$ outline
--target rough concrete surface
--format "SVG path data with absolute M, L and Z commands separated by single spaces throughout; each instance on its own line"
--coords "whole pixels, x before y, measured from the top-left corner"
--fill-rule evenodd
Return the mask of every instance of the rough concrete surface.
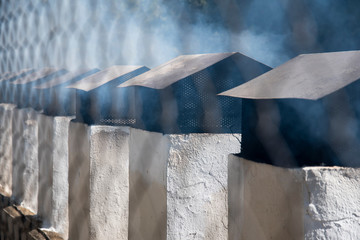
M 129 239 L 227 239 L 228 234 L 227 181 L 227 162 L 228 154 L 235 153 L 240 151 L 239 135 L 221 134 L 161 135 L 163 134 L 134 129 L 130 130 L 130 200 Z
M 299 239 L 304 239 L 303 218 L 303 185 L 302 176 L 299 169 L 289 169 L 277 167 L 265 164 L 257 163 L 233 156 L 229 156 L 229 239 L 233 240 L 240 239 L 254 239 L 261 240 L 274 239 L 278 240 Z
M 128 239 L 129 196 L 129 127 L 96 126 L 91 126 L 90 135 L 90 190 L 88 198 L 90 199 L 90 240 L 116 239 L 121 240 Z
M 10 104 L 0 104 L 0 167 L 1 171 L 0 178 L 0 186 L 2 189 L 2 193 L 8 195 L 6 196 L 11 196 L 12 192 L 12 157 L 13 159 L 12 152 L 12 125 L 13 113 L 15 106 Z
M 129 129 L 125 127 L 95 126 L 90 126 L 80 123 L 71 122 L 69 132 L 69 222 L 70 226 L 69 235 L 69 239 L 86 240 L 119 239 L 127 239 L 128 235 L 129 175 Z
M 310 167 L 291 169 L 276 167 L 270 165 L 257 163 L 233 156 L 229 156 L 229 229 L 230 239 L 317 239 L 321 240 L 350 239 L 360 239 L 360 169 L 354 168 L 328 167 Z
M 38 158 L 38 126 L 37 113 L 33 110 L 28 108 L 24 109 L 20 109 L 14 108 L 12 127 L 13 132 L 12 143 L 13 158 L 12 191 L 12 196 L 16 202 L 36 213 L 38 205 L 37 201 L 38 191 L 38 175 L 39 171 Z
M 90 126 L 74 122 L 65 117 L 47 117 L 29 109 L 17 109 L 10 105 L 0 104 L 0 166 L 4 169 L 9 169 L 10 173 L 0 175 L 0 185 L 13 200 L 43 217 L 45 226 L 53 227 L 64 236 L 69 226 L 69 239 L 89 240 L 108 239 L 305 239 L 360 239 L 360 169 L 333 167 L 311 167 L 292 169 L 281 168 L 249 161 L 230 155 L 240 151 L 240 136 L 229 134 L 204 134 L 166 135 L 126 127 Z M 14 225 L 11 233 L 16 233 L 18 226 Z
M 39 144 L 38 156 L 39 162 L 39 183 L 38 206 L 38 215 L 43 219 L 43 227 L 55 229 L 63 238 L 68 239 L 68 193 L 69 189 L 68 178 L 69 164 L 68 147 L 68 136 L 71 117 L 51 117 L 39 114 L 39 130 L 38 128 Z
M 360 169 L 333 167 L 309 167 L 303 169 L 304 173 L 305 185 L 304 203 L 305 211 L 305 239 L 322 239 L 326 240 L 345 239 L 360 239 Z
M 222 134 L 190 134 L 188 135 L 169 135 L 170 144 L 169 157 L 167 167 L 167 239 L 171 240 L 176 239 L 228 239 L 228 174 L 228 154 L 240 152 L 240 135 Z

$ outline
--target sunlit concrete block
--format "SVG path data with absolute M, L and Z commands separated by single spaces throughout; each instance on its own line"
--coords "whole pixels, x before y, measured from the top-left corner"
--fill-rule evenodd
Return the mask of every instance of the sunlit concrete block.
M 69 189 L 68 178 L 69 165 L 68 142 L 69 125 L 72 118 L 70 117 L 50 117 L 45 115 L 39 114 L 38 119 L 39 128 L 38 129 L 39 147 L 38 151 L 39 169 L 39 182 L 38 205 L 38 215 L 43 219 L 43 227 L 55 229 L 62 237 L 67 239 L 68 235 L 68 193 Z
M 240 152 L 240 135 L 224 134 L 163 135 L 159 133 L 152 133 L 131 128 L 130 155 L 130 222 L 129 239 L 227 239 L 228 233 L 228 187 L 227 182 L 228 160 L 228 154 Z
M 11 196 L 12 190 L 12 162 L 13 158 L 12 153 L 13 149 L 12 148 L 12 125 L 13 113 L 15 106 L 10 104 L 0 104 L 0 167 L 1 171 L 0 178 L 0 187 L 2 190 L 2 194 L 9 196 Z
M 305 239 L 360 239 L 360 168 L 324 167 L 308 167 L 303 169 L 304 181 L 304 215 Z
M 85 239 L 128 239 L 128 226 L 129 184 L 129 128 L 125 127 L 95 126 L 88 126 L 81 123 L 71 122 L 69 132 L 69 222 L 70 226 L 69 230 L 69 239 Z
M 228 155 L 232 153 L 236 153 L 240 152 L 240 134 L 191 134 L 189 135 L 170 135 L 170 148 L 167 169 L 167 239 L 228 239 L 228 174 Z
M 28 108 L 24 109 L 19 109 L 15 108 L 13 113 L 12 130 L 13 135 L 12 140 L 13 161 L 12 178 L 12 198 L 18 203 L 36 213 L 37 213 L 38 203 L 38 180 L 39 176 L 38 153 L 38 114 L 33 110 Z

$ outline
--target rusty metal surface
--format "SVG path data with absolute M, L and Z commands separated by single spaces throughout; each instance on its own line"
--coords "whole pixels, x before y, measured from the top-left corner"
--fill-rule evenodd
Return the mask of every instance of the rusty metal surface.
M 81 69 L 73 71 L 72 71 L 58 77 L 54 78 L 39 85 L 34 88 L 41 89 L 46 89 L 50 88 L 55 87 L 64 83 L 66 83 L 82 75 L 89 74 L 93 73 L 93 74 L 101 70 L 98 69 Z
M 131 66 L 123 65 L 125 66 L 117 65 L 105 69 L 92 75 L 85 78 L 75 83 L 68 86 L 66 87 L 68 88 L 72 88 L 81 90 L 86 91 L 90 91 L 103 85 L 117 78 L 125 75 L 139 69 L 143 67 L 144 66 Z
M 202 70 L 226 58 L 238 53 L 232 52 L 234 53 L 225 53 L 207 54 L 187 55 L 183 55 L 173 59 L 149 71 L 134 78 L 119 85 L 118 87 L 141 86 L 157 89 L 162 89 L 186 77 Z
M 39 70 L 27 75 L 16 80 L 11 83 L 16 85 L 21 84 L 25 84 L 33 82 L 37 80 L 45 77 L 54 73 L 55 73 L 61 69 L 49 68 L 45 68 L 40 70 Z
M 352 83 L 360 78 L 360 51 L 348 51 L 344 52 L 337 52 L 299 55 L 299 56 L 272 70 L 252 80 L 230 90 L 224 92 L 219 95 L 253 99 L 269 99 L 292 98 L 315 100 L 321 98 L 338 90 Z

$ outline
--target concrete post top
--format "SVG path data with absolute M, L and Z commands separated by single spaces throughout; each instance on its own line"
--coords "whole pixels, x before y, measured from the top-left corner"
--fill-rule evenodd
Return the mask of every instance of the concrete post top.
M 235 133 L 237 134 L 225 133 L 189 133 L 187 134 L 165 134 L 166 136 L 175 137 L 181 137 L 185 139 L 189 138 L 198 137 L 209 137 L 207 138 L 216 137 L 214 138 L 221 136 L 225 137 L 228 136 L 235 136 L 241 140 L 241 134 Z
M 115 126 L 97 125 L 91 125 L 90 128 L 91 134 L 96 134 L 104 132 L 108 133 L 115 132 L 123 132 L 129 134 L 130 132 L 130 127 L 124 126 Z
M 174 147 L 179 146 L 181 149 L 185 146 L 187 148 L 191 147 L 188 145 L 183 145 L 184 143 L 191 142 L 192 147 L 196 149 L 200 147 L 204 148 L 203 150 L 211 152 L 225 151 L 229 154 L 234 153 L 240 153 L 241 149 L 241 134 L 220 134 L 198 133 L 192 134 L 178 134 L 164 135 L 170 140 L 170 145 Z
M 305 171 L 351 171 L 360 172 L 360 168 L 347 167 L 335 166 L 312 166 L 310 167 L 303 167 L 302 169 Z
M 0 107 L 1 107 L 7 110 L 11 110 L 17 107 L 16 106 L 15 104 L 1 103 L 0 102 Z

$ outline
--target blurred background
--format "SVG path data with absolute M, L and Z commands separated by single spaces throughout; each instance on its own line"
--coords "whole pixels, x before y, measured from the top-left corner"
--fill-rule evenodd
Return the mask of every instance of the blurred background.
M 154 67 L 182 54 L 189 54 L 239 51 L 274 68 L 300 53 L 349 50 L 360 49 L 360 2 L 355 0 L 209 0 L 126 0 L 122 1 L 114 0 L 103 1 L 99 0 L 0 0 L 0 72 L 16 71 L 26 68 L 57 67 L 65 67 L 69 70 L 80 67 L 97 67 L 102 68 L 117 64 L 145 65 L 149 67 Z

